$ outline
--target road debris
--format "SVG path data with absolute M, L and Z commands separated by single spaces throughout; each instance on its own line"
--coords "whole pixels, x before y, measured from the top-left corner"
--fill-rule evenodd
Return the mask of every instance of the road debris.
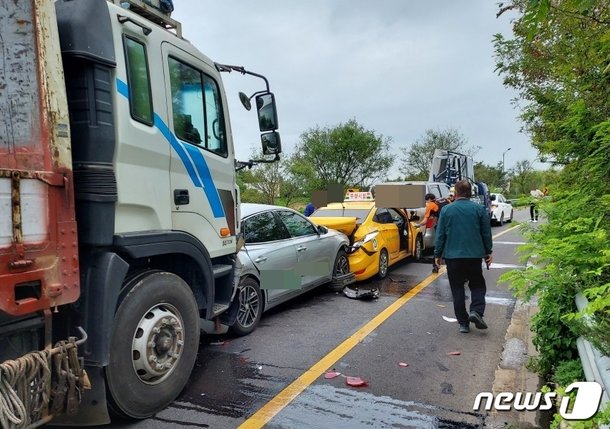
M 359 377 L 351 377 L 347 376 L 346 379 L 346 384 L 353 387 L 363 387 L 368 386 L 368 382 L 364 380 Z
M 397 364 L 401 367 L 408 367 L 409 365 L 409 364 L 404 362 L 400 362 Z
M 443 315 L 442 318 L 446 321 L 452 323 L 456 323 L 457 321 L 457 319 L 455 318 L 451 318 Z
M 461 352 L 459 351 L 453 351 L 446 354 L 449 354 L 447 355 L 457 356 L 461 355 Z
M 325 379 L 332 379 L 337 377 L 341 375 L 341 373 L 340 372 L 332 371 L 327 371 L 324 376 Z
M 343 290 L 344 295 L 349 298 L 354 299 L 377 299 L 379 296 L 379 289 L 375 288 L 357 288 L 345 287 Z

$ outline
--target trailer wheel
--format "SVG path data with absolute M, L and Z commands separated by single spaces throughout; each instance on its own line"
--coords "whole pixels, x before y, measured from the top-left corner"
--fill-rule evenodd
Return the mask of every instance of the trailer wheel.
M 187 383 L 196 359 L 199 342 L 199 314 L 196 301 L 190 288 L 180 277 L 168 272 L 149 271 L 134 278 L 126 284 L 124 296 L 117 309 L 113 324 L 109 363 L 106 369 L 106 382 L 108 387 L 110 407 L 112 411 L 122 417 L 141 419 L 149 417 L 169 405 L 179 394 Z

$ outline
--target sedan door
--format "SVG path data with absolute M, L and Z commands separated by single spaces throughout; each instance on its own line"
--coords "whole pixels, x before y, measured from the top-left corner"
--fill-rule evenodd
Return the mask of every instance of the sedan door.
M 296 212 L 286 210 L 282 210 L 277 212 L 281 220 L 290 234 L 296 248 L 298 265 L 296 271 L 297 275 L 301 275 L 301 288 L 306 288 L 318 285 L 330 279 L 332 272 L 332 265 L 336 256 L 334 247 L 325 245 L 324 240 L 320 236 L 316 226 L 307 219 Z
M 301 283 L 294 284 L 289 277 L 294 275 L 294 269 L 297 263 L 297 257 L 294 243 L 285 227 L 270 210 L 245 218 L 242 225 L 244 232 L 246 252 L 255 266 L 260 272 L 260 285 L 267 297 L 267 301 L 284 300 L 299 292 Z

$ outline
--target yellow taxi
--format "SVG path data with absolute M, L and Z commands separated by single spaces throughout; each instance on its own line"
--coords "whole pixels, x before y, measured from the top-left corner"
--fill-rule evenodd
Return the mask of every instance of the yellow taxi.
M 313 222 L 344 233 L 350 238 L 351 247 L 348 255 L 350 271 L 354 273 L 357 281 L 366 280 L 376 275 L 380 278 L 385 278 L 391 265 L 410 256 L 417 260 L 421 259 L 423 250 L 423 238 L 421 232 L 411 224 L 405 211 L 398 208 L 376 207 L 372 194 L 368 192 L 348 192 L 343 203 L 333 203 L 316 210 L 309 218 Z

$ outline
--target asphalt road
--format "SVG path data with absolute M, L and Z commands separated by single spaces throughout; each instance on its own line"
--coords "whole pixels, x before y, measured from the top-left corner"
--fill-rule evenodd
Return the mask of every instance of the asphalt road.
M 187 388 L 173 404 L 152 418 L 138 422 L 115 422 L 109 427 L 124 428 L 246 428 L 265 427 L 270 429 L 307 428 L 333 429 L 337 428 L 483 428 L 487 417 L 485 412 L 472 411 L 474 400 L 478 393 L 491 390 L 495 370 L 499 362 L 515 301 L 505 285 L 496 282 L 503 272 L 520 266 L 514 249 L 524 241 L 520 228 L 513 223 L 491 228 L 494 235 L 494 262 L 490 270 L 484 272 L 488 287 L 486 319 L 490 329 L 477 331 L 472 325 L 470 334 L 458 334 L 458 324 L 445 321 L 442 316 L 454 318 L 446 273 L 431 277 L 431 264 L 406 261 L 390 269 L 388 278 L 378 283 L 382 292 L 378 300 L 351 300 L 340 294 L 321 288 L 265 314 L 258 329 L 246 338 L 202 336 L 196 367 Z M 364 388 L 347 386 L 347 377 L 359 377 L 368 383 Z M 332 379 L 324 378 L 324 371 L 333 369 L 342 374 Z M 524 210 L 515 213 L 515 221 L 525 221 L 527 216 Z

